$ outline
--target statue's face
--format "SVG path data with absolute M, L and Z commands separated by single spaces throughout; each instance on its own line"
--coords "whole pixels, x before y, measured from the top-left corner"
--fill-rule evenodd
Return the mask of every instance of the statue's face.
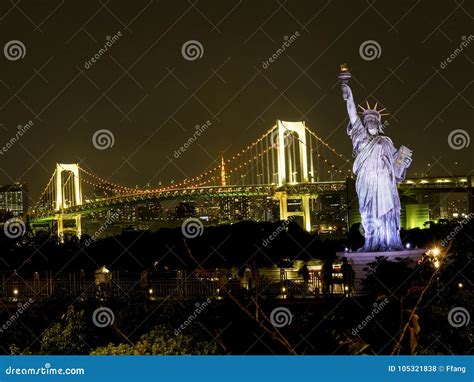
M 377 118 L 375 116 L 367 115 L 364 119 L 364 124 L 367 130 L 370 135 L 374 136 L 379 134 L 379 122 Z

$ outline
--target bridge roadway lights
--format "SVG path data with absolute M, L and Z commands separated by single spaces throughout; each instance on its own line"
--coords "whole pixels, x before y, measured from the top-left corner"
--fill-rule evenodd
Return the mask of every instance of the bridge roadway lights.
M 287 191 L 279 191 L 275 193 L 274 198 L 279 201 L 280 211 L 280 220 L 286 220 L 293 216 L 301 216 L 303 219 L 303 227 L 306 231 L 311 232 L 311 226 L 310 203 L 310 199 L 316 199 L 316 195 L 306 194 L 308 193 L 300 194 L 292 194 L 288 195 Z M 288 211 L 288 200 L 300 200 L 302 207 L 302 211 Z

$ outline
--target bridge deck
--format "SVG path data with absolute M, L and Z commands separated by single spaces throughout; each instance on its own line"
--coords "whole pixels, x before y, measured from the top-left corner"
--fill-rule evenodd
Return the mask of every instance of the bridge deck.
M 273 195 L 277 192 L 285 192 L 289 194 L 318 194 L 327 192 L 344 191 L 347 187 L 347 181 L 328 181 L 324 182 L 301 183 L 289 184 L 279 187 L 275 184 L 220 186 L 211 186 L 188 188 L 180 188 L 157 191 L 143 191 L 110 197 L 87 202 L 57 211 L 50 210 L 46 211 L 32 211 L 32 221 L 37 222 L 52 220 L 57 214 L 70 215 L 83 215 L 115 208 L 122 205 L 137 204 L 154 200 L 170 200 L 182 198 L 207 198 L 211 197 L 220 198 L 240 196 L 264 196 Z M 405 193 L 410 190 L 417 191 L 423 190 L 430 191 L 439 191 L 464 192 L 472 189 L 472 181 L 467 177 L 449 177 L 447 178 L 431 178 L 409 179 L 399 185 L 399 189 Z

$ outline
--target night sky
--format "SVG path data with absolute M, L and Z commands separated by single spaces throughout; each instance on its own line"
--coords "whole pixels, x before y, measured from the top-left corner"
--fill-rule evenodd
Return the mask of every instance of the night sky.
M 474 141 L 462 149 L 450 148 L 447 136 L 456 129 L 463 129 L 468 140 L 472 137 L 474 94 L 473 79 L 474 39 L 447 65 L 440 64 L 473 34 L 474 1 L 466 1 L 305 1 L 77 1 L 41 0 L 12 2 L 5 0 L 0 3 L 0 124 L 0 147 L 16 135 L 17 127 L 32 120 L 34 124 L 15 144 L 0 156 L 0 185 L 22 180 L 28 183 L 32 198 L 36 198 L 51 175 L 56 162 L 77 163 L 114 182 L 128 186 L 151 186 L 196 175 L 215 164 L 223 150 L 227 156 L 258 138 L 278 120 L 304 120 L 311 129 L 347 157 L 351 157 L 351 143 L 346 134 L 347 114 L 337 77 L 340 63 L 348 62 L 353 76 L 351 83 L 356 102 L 377 102 L 390 112 L 386 131 L 397 147 L 403 144 L 414 150 L 414 160 L 407 176 L 415 176 L 427 171 L 432 175 L 472 174 Z M 198 140 L 176 160 L 172 154 L 193 134 L 195 126 L 210 120 L 212 124 Z M 108 129 L 114 134 L 114 146 L 105 150 L 97 150 L 92 143 L 93 134 L 100 129 Z M 198 40 L 203 46 L 202 57 L 192 61 L 183 58 L 182 45 L 190 40 Z M 23 58 L 9 60 L 2 49 L 11 40 L 20 40 L 27 50 Z M 379 58 L 364 60 L 358 49 L 366 40 L 375 40 L 381 48 Z M 295 32 L 300 36 L 265 70 L 262 64 Z M 116 40 L 100 58 L 86 70 L 85 65 L 115 34 Z

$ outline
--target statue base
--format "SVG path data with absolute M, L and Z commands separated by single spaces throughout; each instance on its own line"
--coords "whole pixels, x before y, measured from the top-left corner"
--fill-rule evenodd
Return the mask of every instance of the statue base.
M 387 257 L 389 261 L 394 261 L 398 258 L 408 258 L 413 261 L 416 262 L 421 259 L 423 255 L 428 250 L 424 249 L 416 249 L 410 250 L 384 252 L 338 252 L 337 255 L 339 258 L 346 257 L 352 266 L 355 273 L 355 279 L 354 292 L 357 294 L 361 293 L 361 282 L 365 277 L 367 273 L 364 268 L 368 267 L 368 264 L 375 261 L 377 257 Z

